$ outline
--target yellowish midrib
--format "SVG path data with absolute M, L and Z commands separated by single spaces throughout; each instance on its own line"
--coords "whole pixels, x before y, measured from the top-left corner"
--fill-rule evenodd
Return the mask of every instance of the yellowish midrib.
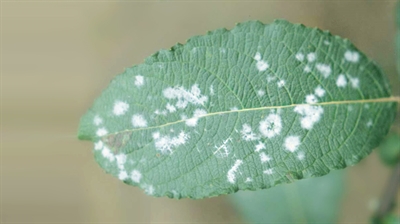
M 212 116 L 232 113 L 236 113 L 254 111 L 272 109 L 276 109 L 289 108 L 299 106 L 311 105 L 314 106 L 335 105 L 348 104 L 373 103 L 396 102 L 400 103 L 400 96 L 394 96 L 390 97 L 384 98 L 369 99 L 351 100 L 337 101 L 323 102 L 312 104 L 294 104 L 278 106 L 270 106 L 254 108 L 246 108 L 238 110 L 222 111 L 218 112 L 208 113 L 204 115 L 196 117 L 194 118 L 202 118 Z M 102 137 L 106 137 L 112 135 L 116 135 L 121 133 L 130 132 L 160 128 L 179 123 L 184 122 L 192 118 L 187 118 L 189 119 L 180 120 L 156 126 L 148 127 L 133 129 L 129 129 L 117 132 L 111 133 Z

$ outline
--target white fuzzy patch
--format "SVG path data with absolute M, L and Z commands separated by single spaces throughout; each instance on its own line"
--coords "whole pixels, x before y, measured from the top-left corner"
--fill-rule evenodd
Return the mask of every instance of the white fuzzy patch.
M 260 89 L 260 90 L 257 91 L 257 95 L 260 96 L 260 97 L 265 95 L 265 91 Z
M 93 123 L 97 126 L 103 123 L 103 121 L 101 117 L 97 115 L 96 115 L 93 120 Z
M 317 97 L 313 94 L 310 94 L 306 96 L 306 103 L 309 104 L 314 104 L 318 102 L 318 101 Z
M 115 158 L 114 154 L 111 151 L 108 147 L 104 146 L 102 152 L 103 157 L 108 159 L 109 161 L 113 162 Z
M 108 131 L 103 127 L 104 128 L 99 128 L 96 133 L 97 135 L 97 136 L 101 137 L 108 134 Z
M 278 87 L 279 88 L 280 88 L 284 86 L 285 86 L 285 80 L 281 80 L 277 83 Z
M 312 53 L 307 54 L 307 60 L 310 62 L 312 62 L 316 60 L 316 53 L 312 52 Z
M 129 105 L 125 102 L 120 101 L 116 101 L 114 104 L 113 111 L 114 115 L 119 116 L 124 114 L 128 111 L 129 107 Z
M 254 60 L 258 61 L 261 60 L 261 55 L 258 51 L 254 57 Z
M 258 70 L 262 72 L 263 71 L 264 71 L 269 68 L 269 65 L 266 61 L 262 60 L 261 59 L 261 54 L 258 52 L 257 52 L 254 58 L 257 61 L 256 66 Z
M 118 177 L 120 180 L 124 180 L 128 179 L 128 175 L 126 171 L 123 170 L 122 172 L 121 170 L 118 176 Z
M 311 69 L 307 64 L 304 68 L 304 72 L 306 73 L 310 73 L 311 71 Z
M 247 177 L 245 181 L 245 183 L 248 183 L 253 181 L 252 178 L 248 177 Z
M 133 170 L 131 173 L 131 177 L 132 181 L 136 183 L 140 183 L 141 177 L 142 179 L 142 174 L 137 170 Z
M 350 78 L 350 82 L 353 88 L 359 88 L 359 79 L 357 78 Z
M 166 108 L 170 113 L 172 113 L 176 111 L 176 110 L 175 106 L 171 105 L 172 104 L 167 103 Z
M 261 142 L 259 142 L 256 146 L 255 152 L 258 152 L 266 148 L 265 144 Z
M 351 51 L 349 50 L 345 52 L 344 56 L 347 61 L 355 63 L 359 61 L 360 56 L 358 52 L 354 51 Z
M 208 100 L 207 96 L 205 96 L 201 95 L 201 91 L 198 86 L 197 84 L 196 84 L 192 86 L 190 91 L 186 90 L 182 87 L 173 87 L 175 88 L 169 87 L 165 89 L 164 88 L 163 95 L 168 99 L 176 99 L 178 100 L 175 106 L 182 109 L 187 107 L 186 106 L 190 103 L 190 104 L 199 105 L 204 105 L 204 103 Z
M 263 136 L 268 137 L 266 138 L 271 138 L 275 136 L 279 135 L 282 129 L 282 122 L 281 117 L 277 114 L 269 114 L 264 120 L 260 121 L 259 130 Z
M 345 87 L 347 84 L 347 80 L 344 74 L 340 74 L 337 79 L 336 84 L 338 87 Z
M 98 141 L 98 142 L 94 144 L 94 149 L 97 150 L 101 150 L 102 149 L 104 145 L 102 141 Z
M 317 70 L 324 76 L 324 78 L 330 77 L 328 76 L 330 75 L 332 71 L 330 66 L 326 64 L 324 64 L 318 63 L 316 66 Z
M 189 139 L 189 136 L 185 133 L 182 131 L 179 135 L 175 137 L 165 136 L 160 136 L 160 137 L 156 139 L 155 144 L 156 149 L 160 151 L 162 152 L 160 153 L 172 153 L 173 149 L 173 148 L 186 143 L 186 140 Z
M 293 152 L 297 150 L 299 145 L 300 145 L 300 140 L 299 136 L 288 136 L 285 140 L 284 145 L 286 149 L 287 150 L 291 152 Z
M 263 171 L 264 174 L 271 175 L 274 173 L 272 168 L 268 168 L 270 169 L 266 169 L 265 171 Z
M 242 160 L 236 160 L 235 163 L 229 171 L 228 170 L 227 177 L 228 181 L 233 184 L 234 183 L 235 183 L 236 178 L 235 174 L 237 171 L 239 167 L 243 162 Z
M 211 97 L 212 96 L 215 94 L 214 91 L 213 85 L 210 85 L 209 89 Z
M 297 53 L 295 56 L 298 61 L 303 61 L 304 59 L 304 54 L 300 53 Z
M 144 83 L 144 77 L 140 75 L 136 75 L 138 76 L 135 76 L 135 85 L 138 86 L 138 87 L 143 85 Z
M 159 139 L 160 137 L 160 132 L 156 132 L 152 133 L 152 135 L 153 139 Z
M 319 85 L 318 85 L 315 90 L 316 91 L 314 91 L 317 96 L 319 97 L 323 97 L 325 94 L 325 90 Z
M 243 124 L 241 132 L 242 136 L 242 138 L 246 141 L 251 141 L 259 139 L 259 138 L 252 130 L 251 126 L 247 124 Z
M 233 139 L 229 138 L 225 140 L 220 146 L 216 146 L 216 145 L 214 146 L 216 149 L 217 150 L 213 153 L 214 155 L 217 154 L 217 156 L 223 158 L 227 157 L 230 153 L 230 149 L 228 147 L 228 142 L 229 142 Z
M 238 108 L 237 107 L 233 107 L 229 109 L 232 111 L 238 111 Z
M 145 185 L 144 190 L 147 195 L 153 195 L 154 193 L 154 186 L 152 185 Z
M 315 123 L 316 123 L 320 120 L 323 113 L 323 109 L 321 106 L 303 105 L 299 105 L 294 108 L 294 111 L 302 116 L 301 119 L 301 124 L 302 128 L 309 130 L 311 130 Z
M 299 160 L 303 160 L 305 158 L 305 154 L 303 152 L 299 152 L 297 156 L 297 157 Z
M 120 170 L 124 170 L 124 166 L 126 162 L 127 158 L 128 157 L 124 154 L 119 154 L 115 156 L 115 157 L 117 161 L 117 165 Z
M 136 114 L 132 116 L 132 123 L 133 127 L 147 127 L 147 122 L 143 116 L 139 114 Z
M 207 112 L 205 110 L 201 109 L 196 109 L 194 112 L 193 117 L 187 120 L 186 121 L 186 125 L 188 126 L 195 127 L 197 124 L 198 119 L 203 116 L 207 114 Z
M 267 162 L 271 160 L 271 158 L 263 152 L 261 152 L 260 155 L 260 159 L 262 163 L 263 163 Z

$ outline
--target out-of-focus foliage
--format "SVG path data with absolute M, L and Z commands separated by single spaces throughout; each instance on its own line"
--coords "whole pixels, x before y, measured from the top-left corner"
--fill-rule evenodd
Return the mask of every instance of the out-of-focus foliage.
M 379 153 L 380 157 L 384 163 L 390 165 L 394 165 L 399 161 L 400 157 L 400 136 L 399 134 L 392 132 L 394 133 L 389 134 L 379 148 Z

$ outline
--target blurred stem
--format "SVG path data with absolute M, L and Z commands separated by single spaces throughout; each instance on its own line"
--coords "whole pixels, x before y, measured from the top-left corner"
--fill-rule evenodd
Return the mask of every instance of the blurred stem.
M 397 192 L 399 188 L 400 180 L 400 160 L 396 165 L 393 171 L 386 189 L 379 205 L 379 207 L 374 216 L 375 223 L 382 223 L 382 222 L 385 217 L 385 216 L 389 214 L 393 208 L 395 204 L 395 199 L 397 195 Z

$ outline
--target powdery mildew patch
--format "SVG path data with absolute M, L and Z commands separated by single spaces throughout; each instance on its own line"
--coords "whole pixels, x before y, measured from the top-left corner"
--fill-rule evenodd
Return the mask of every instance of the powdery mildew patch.
M 344 56 L 345 60 L 353 63 L 357 63 L 359 60 L 360 56 L 358 52 L 354 51 L 351 51 L 349 50 L 345 52 Z
M 272 175 L 274 173 L 272 168 L 270 168 L 265 170 L 264 169 L 263 173 L 268 175 Z
M 172 113 L 176 111 L 176 110 L 175 106 L 171 105 L 172 104 L 167 103 L 166 108 L 170 113 Z
M 298 105 L 300 106 L 296 106 L 294 109 L 295 112 L 301 115 L 301 124 L 302 128 L 309 130 L 310 130 L 313 128 L 314 124 L 318 122 L 321 118 L 323 113 L 323 109 L 321 106 L 303 105 Z
M 295 56 L 295 58 L 299 61 L 303 61 L 304 59 L 304 54 L 300 53 L 297 53 Z
M 316 91 L 314 91 L 317 96 L 319 97 L 323 97 L 324 96 L 326 91 L 319 85 L 318 85 L 315 90 Z
M 230 153 L 230 149 L 229 149 L 227 144 L 233 139 L 229 138 L 225 140 L 220 146 L 215 146 L 217 145 L 213 146 L 217 149 L 216 150 L 213 154 L 218 156 L 219 157 L 223 158 L 227 157 Z
M 145 118 L 141 115 L 140 114 L 136 114 L 132 116 L 132 123 L 133 127 L 147 127 L 147 122 Z
M 123 170 L 122 172 L 121 170 L 118 176 L 119 179 L 121 180 L 125 180 L 129 178 L 127 172 Z
M 258 52 L 257 52 L 254 58 L 257 61 L 256 66 L 257 68 L 260 72 L 264 71 L 269 68 L 269 64 L 266 61 L 262 60 L 261 59 L 261 54 Z
M 99 128 L 96 133 L 97 136 L 101 137 L 108 134 L 108 131 L 103 127 L 104 128 Z
M 252 130 L 251 126 L 247 124 L 243 124 L 241 132 L 242 136 L 242 138 L 246 141 L 251 141 L 259 139 L 259 138 Z
M 281 87 L 285 86 L 285 80 L 280 80 L 279 82 L 278 80 L 277 86 L 278 84 L 278 88 L 283 88 Z
M 175 106 L 182 109 L 187 107 L 188 104 L 200 105 L 204 105 L 205 101 L 206 103 L 209 97 L 201 95 L 201 91 L 198 86 L 198 84 L 196 84 L 192 86 L 190 91 L 186 90 L 182 87 L 169 87 L 165 89 L 164 89 L 163 93 L 164 97 L 171 100 L 173 99 L 177 99 L 177 104 L 176 102 Z
M 308 54 L 307 55 L 307 60 L 310 62 L 312 62 L 316 60 L 316 53 L 312 52 Z
M 297 154 L 297 158 L 300 160 L 302 160 L 306 157 L 305 156 L 304 152 L 300 152 Z
M 234 182 L 235 184 L 236 177 L 235 175 L 239 167 L 243 162 L 242 160 L 236 160 L 234 164 L 231 169 L 227 172 L 227 178 L 229 182 L 233 184 Z
M 372 120 L 371 119 L 367 122 L 366 126 L 367 124 L 367 127 L 371 127 L 373 124 Z
M 260 121 L 259 127 L 259 131 L 260 131 L 262 135 L 268 138 L 271 138 L 275 136 L 279 135 L 282 129 L 282 122 L 281 117 L 277 114 L 269 114 L 264 120 Z
M 181 145 L 185 144 L 187 139 L 189 139 L 189 136 L 185 133 L 183 131 L 181 132 L 180 132 L 178 136 L 173 137 L 167 136 L 160 136 L 156 139 L 155 140 L 155 145 L 156 149 L 165 154 L 167 153 L 171 153 L 173 152 L 173 148 Z
M 260 159 L 262 163 L 263 163 L 267 162 L 271 160 L 271 159 L 268 155 L 267 156 L 265 152 L 261 152 L 260 155 Z
M 115 160 L 115 156 L 114 155 L 108 147 L 104 146 L 102 152 L 103 157 L 107 159 L 112 162 Z
M 127 158 L 127 156 L 126 155 L 121 153 L 121 154 L 116 155 L 115 157 L 117 161 L 117 165 L 120 170 L 124 170 L 124 166 L 126 162 Z
M 300 140 L 299 136 L 290 136 L 286 137 L 286 138 L 284 142 L 284 145 L 285 149 L 291 152 L 295 152 L 298 148 L 298 147 L 300 144 Z
M 265 91 L 260 89 L 260 90 L 257 91 L 257 95 L 260 96 L 260 97 L 265 95 Z
M 359 80 L 360 79 L 351 77 L 350 80 L 351 86 L 356 89 L 359 88 Z
M 345 87 L 347 84 L 347 80 L 344 74 L 339 74 L 339 75 L 336 81 L 336 85 L 339 87 Z
M 306 96 L 306 103 L 309 104 L 314 104 L 318 102 L 318 101 L 317 97 L 313 94 L 310 94 Z
M 94 144 L 94 149 L 97 150 L 101 150 L 102 149 L 104 145 L 102 141 L 98 141 L 98 142 Z
M 103 123 L 103 122 L 102 118 L 98 115 L 96 115 L 93 120 L 93 123 L 97 126 L 98 126 Z
M 205 110 L 201 109 L 196 109 L 194 112 L 193 117 L 189 119 L 185 122 L 187 126 L 195 127 L 197 124 L 198 119 L 203 116 L 207 114 L 207 112 Z
M 154 187 L 155 186 L 146 184 L 144 185 L 143 185 L 145 193 L 148 195 L 153 195 L 154 193 Z
M 136 75 L 138 76 L 135 76 L 135 85 L 138 87 L 142 86 L 144 83 L 144 77 L 140 75 Z
M 129 106 L 126 102 L 120 101 L 116 101 L 114 104 L 113 111 L 114 115 L 119 116 L 124 114 L 128 111 L 129 107 Z
M 237 107 L 233 107 L 229 109 L 232 111 L 238 111 L 238 108 Z
M 329 77 L 332 71 L 330 66 L 326 64 L 318 63 L 316 66 L 316 68 L 324 77 L 325 78 Z
M 266 149 L 266 147 L 264 143 L 260 142 L 256 145 L 255 153 L 256 152 L 258 152 L 264 149 Z
M 306 73 L 310 73 L 311 71 L 311 69 L 307 64 L 304 68 L 304 72 Z
M 141 177 L 142 179 L 142 174 L 137 170 L 136 169 L 131 172 L 131 176 L 130 176 L 132 181 L 136 183 L 140 183 Z
M 213 85 L 210 85 L 209 89 L 211 97 L 212 96 L 216 93 L 214 93 L 214 89 Z

